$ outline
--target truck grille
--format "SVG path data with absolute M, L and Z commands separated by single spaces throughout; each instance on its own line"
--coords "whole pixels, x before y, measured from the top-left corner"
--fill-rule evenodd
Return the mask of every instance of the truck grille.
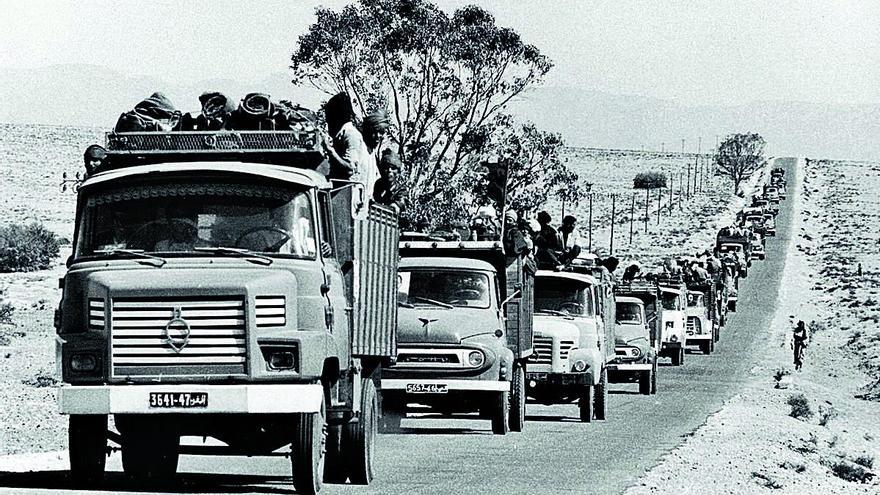
M 686 329 L 688 335 L 697 335 L 702 334 L 700 319 L 697 317 L 692 316 L 687 318 Z
M 240 298 L 200 298 L 170 299 L 159 300 L 145 299 L 114 299 L 111 308 L 112 371 L 114 377 L 127 376 L 228 375 L 245 374 L 247 344 L 245 327 L 246 317 L 244 300 Z
M 529 358 L 529 362 L 536 364 L 552 364 L 554 349 L 553 337 L 538 335 L 534 335 L 534 354 Z M 563 360 L 567 360 L 570 352 L 574 346 L 574 342 L 569 340 L 564 340 L 559 342 L 559 358 Z

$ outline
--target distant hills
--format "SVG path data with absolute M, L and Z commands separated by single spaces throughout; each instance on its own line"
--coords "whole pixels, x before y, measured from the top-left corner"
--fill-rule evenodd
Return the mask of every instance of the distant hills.
M 764 135 L 771 154 L 880 161 L 880 104 L 864 105 L 827 104 L 778 101 L 756 101 L 727 106 L 701 106 L 676 101 L 629 95 L 612 94 L 580 88 L 546 87 L 533 90 L 514 103 L 510 109 L 514 114 L 534 122 L 544 129 L 562 133 L 570 146 L 658 150 L 681 151 L 681 138 L 686 138 L 685 151 L 696 151 L 697 136 L 702 136 L 702 150 L 714 147 L 716 137 L 732 132 L 753 131 Z M 220 79 L 182 84 L 173 82 L 173 74 L 161 79 L 145 76 L 120 74 L 103 67 L 90 65 L 61 65 L 36 69 L 8 70 L 0 73 L 0 122 L 78 125 L 108 127 L 113 125 L 120 113 L 154 91 L 162 90 L 184 111 L 198 110 L 197 95 L 206 90 L 221 90 L 235 98 L 256 90 L 314 107 L 324 97 L 314 90 L 293 88 L 285 71 L 246 81 Z

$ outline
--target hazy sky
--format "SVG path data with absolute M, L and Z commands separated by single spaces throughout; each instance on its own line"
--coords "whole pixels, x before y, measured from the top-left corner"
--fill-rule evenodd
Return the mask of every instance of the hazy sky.
M 500 23 L 514 28 L 556 62 L 547 85 L 581 87 L 613 93 L 642 95 L 702 104 L 736 103 L 754 100 L 794 100 L 816 102 L 880 103 L 880 1 L 813 1 L 621 2 L 493 0 L 435 0 L 447 11 L 474 2 L 493 12 Z M 266 73 L 285 71 L 296 40 L 312 20 L 315 5 L 338 7 L 348 1 L 325 0 L 243 1 L 73 1 L 0 0 L 4 21 L 0 36 L 0 70 L 70 63 L 98 64 L 130 74 L 197 81 L 225 77 L 247 81 L 260 79 Z

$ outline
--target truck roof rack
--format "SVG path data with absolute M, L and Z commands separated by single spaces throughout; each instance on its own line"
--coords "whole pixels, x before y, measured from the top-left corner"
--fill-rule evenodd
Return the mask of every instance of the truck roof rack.
M 138 165 L 172 162 L 215 161 L 238 161 L 282 165 L 315 170 L 324 160 L 320 137 L 316 129 L 284 131 L 182 131 L 160 132 L 106 132 L 106 147 L 107 155 L 100 167 L 95 172 Z
M 630 282 L 625 282 L 619 283 L 614 286 L 614 290 L 615 294 L 647 293 L 655 293 L 658 291 L 659 285 L 656 281 L 641 279 L 639 280 L 634 280 Z

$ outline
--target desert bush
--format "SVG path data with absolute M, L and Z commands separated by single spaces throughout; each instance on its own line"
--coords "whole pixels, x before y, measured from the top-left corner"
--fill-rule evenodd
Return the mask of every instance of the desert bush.
M 0 272 L 30 271 L 48 268 L 51 262 L 59 255 L 59 243 L 56 234 L 48 230 L 41 224 L 36 222 L 29 225 L 16 224 L 0 227 Z
M 778 382 L 782 380 L 782 378 L 791 374 L 790 370 L 787 369 L 782 367 L 778 367 L 774 372 L 774 379 Z
M 12 303 L 0 301 L 0 324 L 12 324 L 12 316 L 14 312 L 14 307 Z
M 787 461 L 785 461 L 780 464 L 781 468 L 789 470 L 793 470 L 798 473 L 802 473 L 806 470 L 806 466 L 803 463 Z
M 823 404 L 819 406 L 819 425 L 826 426 L 828 422 L 832 419 L 837 418 L 838 414 L 837 410 L 832 406 Z
M 759 484 L 767 488 L 776 489 L 782 488 L 783 486 L 780 482 L 768 474 L 759 472 L 753 472 L 752 475 L 756 480 Z
M 847 481 L 865 483 L 870 482 L 875 475 L 862 466 L 845 460 L 835 461 L 831 466 L 832 472 L 838 477 Z
M 789 416 L 799 419 L 803 419 L 812 418 L 813 412 L 806 397 L 802 392 L 789 396 L 787 403 L 791 408 Z
M 37 388 L 43 388 L 56 386 L 58 384 L 58 380 L 50 372 L 41 371 L 31 378 L 22 381 L 23 384 L 31 386 Z
M 633 181 L 633 187 L 637 189 L 654 189 L 667 187 L 667 179 L 665 173 L 654 171 L 649 172 L 643 172 L 636 175 Z
M 873 469 L 874 457 L 867 455 L 860 455 L 853 460 L 855 463 L 869 469 Z

